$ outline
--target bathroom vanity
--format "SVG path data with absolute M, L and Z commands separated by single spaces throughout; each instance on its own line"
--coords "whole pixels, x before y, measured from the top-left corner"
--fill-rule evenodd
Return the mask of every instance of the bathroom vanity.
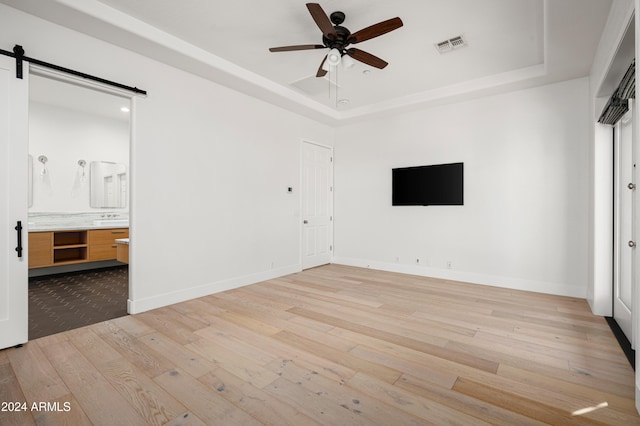
M 106 215 L 81 213 L 77 214 L 43 214 L 30 216 L 28 239 L 29 265 L 30 269 L 72 265 L 94 262 L 113 261 L 117 260 L 117 246 L 116 239 L 129 238 L 128 218 L 120 217 L 116 218 L 113 214 Z
M 111 228 L 109 229 L 97 229 L 63 230 L 39 232 L 29 232 L 29 268 L 35 268 L 109 260 L 117 260 L 117 245 L 115 240 L 121 238 L 128 238 L 129 234 L 128 228 Z

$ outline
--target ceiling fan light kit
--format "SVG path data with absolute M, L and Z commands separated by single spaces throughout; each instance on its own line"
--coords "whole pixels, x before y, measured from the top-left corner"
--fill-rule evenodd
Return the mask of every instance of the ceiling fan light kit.
M 327 56 L 327 61 L 326 61 L 329 66 L 337 66 L 341 61 L 341 53 L 338 49 L 334 48 L 329 51 L 329 52 Z
M 349 69 L 353 67 L 355 64 L 355 62 L 352 57 L 348 55 L 344 55 L 341 60 L 342 64 L 345 69 Z
M 312 18 L 322 33 L 322 44 L 312 44 L 287 46 L 270 48 L 270 52 L 280 52 L 301 50 L 330 49 L 329 53 L 325 56 L 318 69 L 315 77 L 323 77 L 342 61 L 344 67 L 349 68 L 354 65 L 353 59 L 373 67 L 381 69 L 387 66 L 387 62 L 369 53 L 350 46 L 385 34 L 403 26 L 402 20 L 398 17 L 377 23 L 353 33 L 345 27 L 341 26 L 345 19 L 345 14 L 339 11 L 333 12 L 329 17 L 318 3 L 307 3 L 306 5 Z

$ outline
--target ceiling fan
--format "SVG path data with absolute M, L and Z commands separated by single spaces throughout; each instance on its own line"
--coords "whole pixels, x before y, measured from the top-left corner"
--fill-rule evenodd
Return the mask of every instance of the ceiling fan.
M 313 19 L 323 35 L 321 44 L 296 45 L 270 48 L 269 51 L 274 52 L 321 49 L 330 48 L 329 52 L 323 59 L 315 77 L 324 77 L 327 73 L 326 61 L 330 65 L 337 65 L 341 59 L 345 55 L 376 68 L 382 69 L 388 66 L 387 62 L 367 52 L 350 46 L 379 36 L 404 26 L 402 20 L 398 17 L 380 22 L 353 33 L 341 25 L 345 19 L 345 14 L 339 11 L 333 12 L 329 18 L 320 5 L 316 3 L 307 3 L 306 5 Z

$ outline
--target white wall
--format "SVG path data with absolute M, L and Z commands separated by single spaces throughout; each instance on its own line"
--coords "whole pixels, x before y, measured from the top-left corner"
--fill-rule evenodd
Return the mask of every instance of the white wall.
M 29 152 L 32 156 L 34 164 L 33 195 L 33 205 L 28 211 L 33 212 L 87 212 L 105 210 L 90 208 L 90 161 L 110 161 L 129 165 L 129 125 L 127 121 L 121 121 L 37 102 L 31 102 L 29 116 Z M 45 155 L 48 159 L 46 166 L 48 176 L 42 176 L 43 164 L 37 161 L 40 155 Z M 79 159 L 85 160 L 85 184 L 82 186 L 80 179 L 82 171 L 78 164 Z M 124 209 L 109 209 L 109 211 L 128 211 L 128 206 Z
M 587 242 L 589 102 L 588 79 L 580 79 L 549 86 L 520 91 L 343 127 L 338 130 L 335 149 L 335 248 L 336 262 L 536 291 L 581 297 L 586 295 L 587 263 Z M 454 162 L 465 162 L 465 206 L 391 207 L 391 168 Z M 452 261 L 452 269 L 446 269 L 446 261 Z
M 136 98 L 133 103 L 131 170 L 132 207 L 130 212 L 131 242 L 130 276 L 134 286 L 130 292 L 130 311 L 135 312 L 300 270 L 299 165 L 300 142 L 304 139 L 332 145 L 335 131 L 331 128 L 147 58 L 0 5 L 0 48 L 11 50 L 14 44 L 22 44 L 29 56 L 148 90 L 147 98 Z M 287 194 L 286 188 L 294 186 L 294 194 Z

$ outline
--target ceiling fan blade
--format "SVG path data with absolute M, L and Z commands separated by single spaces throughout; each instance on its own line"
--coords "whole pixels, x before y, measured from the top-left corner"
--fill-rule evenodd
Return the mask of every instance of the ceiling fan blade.
M 296 45 L 279 47 L 275 47 L 269 48 L 270 53 L 271 52 L 280 52 L 291 51 L 306 50 L 319 49 L 326 48 L 324 45 L 312 44 L 309 45 Z
M 346 53 L 352 58 L 376 68 L 383 69 L 389 64 L 387 62 L 369 53 L 356 48 L 349 48 Z
M 328 55 L 326 55 L 322 61 L 319 67 L 317 72 L 316 77 L 324 77 L 327 73 L 327 71 L 323 69 L 323 66 L 325 62 L 327 59 Z
M 319 28 L 326 37 L 330 39 L 334 39 L 337 38 L 337 34 L 329 18 L 322 8 L 318 3 L 307 3 L 306 5 L 312 17 Z
M 354 33 L 349 37 L 350 43 L 357 43 L 371 39 L 387 33 L 403 26 L 402 20 L 398 17 L 396 17 L 373 25 L 365 28 Z

